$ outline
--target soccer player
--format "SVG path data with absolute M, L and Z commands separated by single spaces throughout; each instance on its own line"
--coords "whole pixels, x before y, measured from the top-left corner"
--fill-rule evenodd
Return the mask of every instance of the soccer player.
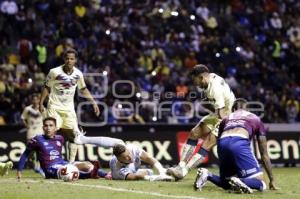
M 209 101 L 214 106 L 215 112 L 208 115 L 202 118 L 198 124 L 192 129 L 190 133 L 186 144 L 184 145 L 181 156 L 181 159 L 178 166 L 167 169 L 167 174 L 174 176 L 176 180 L 184 178 L 191 169 L 196 167 L 203 162 L 208 153 L 211 149 L 216 143 L 216 139 L 218 135 L 218 127 L 222 119 L 226 117 L 230 112 L 235 99 L 234 95 L 230 88 L 223 78 L 219 76 L 214 73 L 210 73 L 209 69 L 204 65 L 195 65 L 190 74 L 194 85 L 202 89 L 204 89 L 204 93 Z M 191 157 L 196 147 L 199 138 L 203 139 L 202 145 L 199 151 L 192 157 Z
M 77 150 L 77 144 L 93 144 L 106 147 L 111 147 L 118 143 L 122 143 L 122 141 L 118 139 L 103 137 L 87 137 L 82 134 L 78 128 L 77 119 L 74 106 L 74 95 L 77 87 L 84 97 L 85 97 L 92 103 L 95 114 L 99 116 L 100 112 L 96 102 L 95 101 L 87 88 L 81 71 L 75 67 L 77 60 L 77 51 L 73 49 L 67 49 L 64 55 L 64 59 L 65 61 L 64 65 L 59 66 L 50 70 L 49 74 L 47 76 L 45 86 L 42 92 L 40 100 L 40 110 L 43 114 L 44 110 L 44 106 L 43 104 L 47 96 L 49 95 L 49 98 L 46 111 L 46 117 L 54 117 L 57 121 L 57 126 L 60 133 L 72 143 L 69 146 L 69 162 L 74 162 L 76 156 Z
M 27 133 L 26 138 L 28 143 L 35 136 L 43 133 L 43 127 L 42 129 L 43 123 L 43 119 L 42 115 L 39 110 L 39 95 L 37 94 L 33 94 L 32 97 L 32 103 L 24 109 L 22 113 L 21 118 L 24 124 L 27 129 Z M 36 156 L 35 152 L 33 155 L 33 164 L 34 170 L 42 175 L 44 174 L 40 168 L 40 166 L 39 162 L 36 157 Z
M 233 107 L 233 112 L 221 122 L 219 131 L 218 148 L 218 155 L 220 162 L 220 169 L 219 167 L 220 176 L 215 175 L 204 168 L 199 168 L 198 170 L 196 179 L 194 183 L 194 188 L 200 191 L 207 181 L 210 181 L 216 185 L 224 189 L 232 189 L 242 193 L 252 193 L 253 189 L 262 191 L 266 189 L 266 185 L 263 179 L 263 173 L 250 147 L 251 140 L 255 137 L 258 141 L 260 154 L 261 154 L 263 164 L 269 179 L 269 188 L 275 190 L 274 178 L 272 172 L 271 162 L 267 152 L 266 131 L 263 124 L 258 116 L 245 110 L 247 103 L 245 99 L 237 99 Z
M 163 168 L 159 161 L 158 161 L 152 157 L 142 149 L 130 144 L 128 145 L 117 144 L 113 148 L 113 156 L 110 162 L 110 167 L 112 174 L 112 180 L 137 180 L 160 181 L 171 181 L 173 177 L 166 175 L 166 169 Z M 145 162 L 156 169 L 159 173 L 159 175 L 153 175 L 153 171 L 150 169 L 140 169 L 141 165 L 141 161 Z
M 58 178 L 58 169 L 63 166 L 68 164 L 68 162 L 62 159 L 62 147 L 64 143 L 64 138 L 60 135 L 56 135 L 56 119 L 54 118 L 48 117 L 43 120 L 43 125 L 44 135 L 38 135 L 31 139 L 27 145 L 26 149 L 21 156 L 18 166 L 17 171 L 17 176 L 19 180 L 22 176 L 21 174 L 30 153 L 33 151 L 37 152 L 38 156 L 38 159 L 40 162 L 46 178 Z M 88 178 L 107 177 L 109 174 L 99 169 L 99 164 L 93 164 L 89 162 L 75 162 L 71 163 L 79 169 L 80 173 L 79 178 L 83 179 Z
M 12 169 L 13 165 L 13 164 L 10 160 L 9 162 L 3 163 L 0 162 L 0 176 L 2 176 L 7 175 L 9 170 Z

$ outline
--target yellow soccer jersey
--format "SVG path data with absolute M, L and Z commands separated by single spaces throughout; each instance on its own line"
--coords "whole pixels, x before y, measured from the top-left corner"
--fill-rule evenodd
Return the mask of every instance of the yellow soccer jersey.
M 209 83 L 207 89 L 204 90 L 204 92 L 209 101 L 213 103 L 215 109 L 219 109 L 224 108 L 230 112 L 235 99 L 234 93 L 232 91 L 229 86 L 222 77 L 219 76 L 214 73 L 210 73 L 210 78 Z
M 86 87 L 82 72 L 78 69 L 74 67 L 72 74 L 68 75 L 63 70 L 63 66 L 58 66 L 58 67 L 51 69 L 47 76 L 46 80 L 45 85 L 51 89 L 49 96 L 49 100 L 48 103 L 47 108 L 58 110 L 74 110 L 74 97 L 77 85 L 79 90 Z

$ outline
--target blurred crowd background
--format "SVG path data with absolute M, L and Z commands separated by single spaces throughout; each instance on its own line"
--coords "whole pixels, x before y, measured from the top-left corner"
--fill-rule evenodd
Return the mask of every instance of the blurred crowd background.
M 79 113 L 83 121 L 97 121 L 105 117 L 109 123 L 145 123 L 149 122 L 160 123 L 181 124 L 197 122 L 200 116 L 208 112 L 201 104 L 201 92 L 194 88 L 188 75 L 189 70 L 195 65 L 200 63 L 208 65 L 212 71 L 225 78 L 237 97 L 243 97 L 249 100 L 261 102 L 264 106 L 263 122 L 272 123 L 299 123 L 300 72 L 300 0 L 255 0 L 251 1 L 229 0 L 192 0 L 92 0 L 88 1 L 68 0 L 0 0 L 0 124 L 21 124 L 20 116 L 25 106 L 31 103 L 30 97 L 33 93 L 40 92 L 49 69 L 63 64 L 62 54 L 65 49 L 72 47 L 79 51 L 78 68 L 85 73 L 102 73 L 102 78 L 85 77 L 88 88 L 95 94 L 101 94 L 107 89 L 107 96 L 98 100 L 108 105 L 107 116 L 104 110 L 101 118 L 94 117 L 89 107 L 83 107 L 84 111 Z M 116 80 L 130 80 L 134 86 L 125 82 L 115 84 L 115 89 L 112 88 Z M 129 95 L 129 98 L 119 98 L 113 94 L 113 90 L 120 95 Z M 133 109 L 129 106 L 129 102 L 135 105 Z M 81 102 L 80 97 L 76 96 L 76 101 Z M 155 113 L 157 107 L 159 114 Z

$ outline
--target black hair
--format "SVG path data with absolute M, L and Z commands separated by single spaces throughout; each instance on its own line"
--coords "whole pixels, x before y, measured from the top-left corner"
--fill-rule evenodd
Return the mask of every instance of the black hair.
M 195 77 L 203 73 L 208 73 L 210 72 L 207 66 L 206 66 L 202 64 L 197 64 L 199 65 L 195 65 L 190 72 L 189 75 L 191 78 L 194 77 Z
M 78 53 L 75 49 L 71 48 L 68 48 L 68 49 L 64 51 L 63 57 L 66 58 L 67 55 L 70 54 L 74 54 L 76 58 L 78 57 Z
M 53 121 L 56 127 L 56 119 L 52 117 L 45 117 L 47 118 L 43 119 L 43 125 L 44 125 L 46 121 Z
M 113 148 L 113 153 L 117 158 L 119 156 L 126 151 L 126 147 L 122 144 L 116 144 Z
M 246 109 L 247 104 L 247 100 L 243 98 L 237 98 L 234 102 L 234 103 L 232 107 L 232 111 L 235 111 L 239 109 Z

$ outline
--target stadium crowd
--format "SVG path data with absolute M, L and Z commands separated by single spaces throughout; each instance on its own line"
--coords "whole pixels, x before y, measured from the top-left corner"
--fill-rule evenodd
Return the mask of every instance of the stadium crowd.
M 226 79 L 237 97 L 243 97 L 251 101 L 261 102 L 265 107 L 263 122 L 281 123 L 286 122 L 292 123 L 299 122 L 300 78 L 300 2 L 296 0 L 258 0 L 250 1 L 232 0 L 200 1 L 168 0 L 93 0 L 89 1 L 69 0 L 55 0 L 51 1 L 41 0 L 0 0 L 0 115 L 2 124 L 21 124 L 20 115 L 25 106 L 29 104 L 31 93 L 40 92 L 49 69 L 64 63 L 62 56 L 64 50 L 71 47 L 79 50 L 78 67 L 83 73 L 99 73 L 108 78 L 108 94 L 102 99 L 98 99 L 109 106 L 108 123 L 124 122 L 135 123 L 155 122 L 186 123 L 198 121 L 197 114 L 202 115 L 206 112 L 200 104 L 201 92 L 198 97 L 187 73 L 195 65 L 199 63 L 208 65 L 213 71 Z M 117 80 L 129 80 L 133 82 L 136 95 L 126 99 L 118 98 L 112 91 L 113 83 Z M 87 77 L 86 82 L 92 93 L 101 94 L 104 90 L 102 81 Z M 123 82 L 116 87 L 116 92 L 121 95 L 131 93 L 131 85 Z M 122 101 L 137 103 L 139 111 L 135 114 L 125 105 L 121 105 Z M 164 111 L 158 116 L 153 113 L 154 107 L 163 108 L 170 108 L 172 103 L 174 111 Z M 86 121 L 97 121 L 89 111 L 85 111 L 80 115 Z M 124 116 L 133 115 L 128 119 L 118 119 L 115 115 Z M 174 113 L 186 117 L 174 117 Z M 190 106 L 187 102 L 191 102 L 196 106 Z

